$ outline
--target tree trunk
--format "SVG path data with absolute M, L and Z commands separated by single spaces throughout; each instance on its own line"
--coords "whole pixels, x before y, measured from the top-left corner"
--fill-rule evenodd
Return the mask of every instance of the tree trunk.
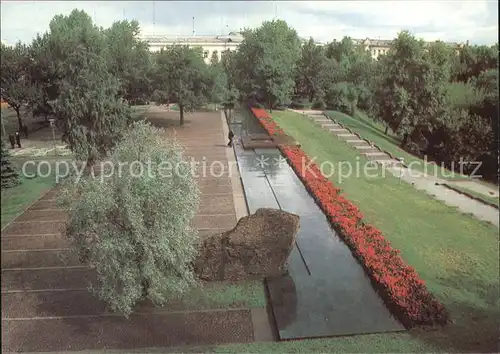
M 387 135 L 388 133 L 388 126 L 386 123 L 385 130 L 384 134 Z
M 15 109 L 18 121 L 18 128 L 19 132 L 22 132 L 23 128 L 22 130 L 23 126 L 22 121 L 20 113 L 20 107 L 18 108 L 13 108 Z
M 184 124 L 184 106 L 181 104 L 179 104 L 180 118 L 180 126 L 183 126 Z
M 409 139 L 409 135 L 408 133 L 404 133 L 403 139 L 402 140 L 401 147 L 403 147 L 404 148 L 407 144 Z

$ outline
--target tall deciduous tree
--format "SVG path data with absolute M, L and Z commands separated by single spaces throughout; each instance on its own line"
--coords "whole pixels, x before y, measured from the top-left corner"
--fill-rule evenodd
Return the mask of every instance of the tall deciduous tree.
M 270 110 L 278 104 L 288 102 L 293 93 L 296 68 L 300 53 L 300 41 L 295 30 L 289 27 L 286 22 L 278 20 L 265 22 L 257 29 L 244 31 L 244 40 L 240 45 L 237 54 L 238 79 L 236 81 L 238 89 L 248 97 L 254 97 L 266 103 Z
M 40 49 L 36 52 L 43 54 L 43 61 L 51 60 L 52 64 L 47 77 L 53 81 L 52 98 L 51 104 L 54 110 L 58 125 L 63 133 L 63 138 L 78 158 L 87 162 L 87 166 L 91 167 L 96 161 L 106 155 L 118 140 L 130 117 L 130 111 L 118 95 L 120 87 L 118 79 L 110 73 L 107 60 L 108 56 L 108 43 L 101 29 L 95 26 L 89 16 L 84 11 L 74 10 L 67 16 L 57 15 L 50 23 L 49 30 L 41 41 Z
M 13 48 L 2 43 L 0 49 L 0 73 L 1 85 L 0 92 L 2 100 L 6 102 L 16 111 L 19 130 L 22 131 L 23 125 L 21 110 L 22 107 L 30 103 L 34 96 L 35 92 L 28 69 L 30 64 L 29 54 L 29 48 L 25 45 L 19 42 Z
M 154 83 L 156 90 L 154 95 L 157 102 L 178 103 L 180 112 L 180 125 L 184 125 L 184 114 L 186 109 L 195 108 L 200 106 L 207 102 L 210 97 L 210 90 L 212 86 L 212 79 L 209 70 L 202 57 L 201 49 L 175 45 L 161 51 L 156 55 L 156 64 L 154 76 Z
M 113 76 L 120 80 L 120 95 L 131 103 L 138 101 L 145 101 L 150 94 L 149 90 L 150 86 L 149 77 L 152 66 L 151 58 L 147 43 L 138 39 L 137 35 L 140 31 L 138 21 L 121 21 L 113 23 L 111 27 L 105 30 L 104 33 L 108 47 L 107 53 L 108 57 L 109 70 Z
M 424 42 L 415 38 L 409 33 L 403 30 L 394 41 L 392 47 L 384 61 L 384 71 L 382 81 L 377 91 L 379 114 L 390 127 L 403 138 L 402 145 L 406 146 L 414 140 L 420 139 L 423 131 L 428 130 L 432 121 L 437 119 L 442 112 L 446 93 L 443 78 L 436 75 L 439 71 L 435 64 L 424 58 Z
M 314 42 L 313 38 L 310 38 L 309 41 L 302 46 L 300 58 L 297 66 L 296 79 L 295 83 L 296 93 L 301 97 L 307 97 L 311 103 L 314 99 L 323 99 L 323 93 L 326 77 L 325 72 L 327 69 L 327 58 L 323 48 Z

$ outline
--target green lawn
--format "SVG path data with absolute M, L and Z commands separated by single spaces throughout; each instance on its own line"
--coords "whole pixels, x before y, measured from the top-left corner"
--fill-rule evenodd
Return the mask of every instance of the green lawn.
M 1 227 L 2 229 L 10 222 L 19 215 L 30 205 L 39 198 L 47 191 L 54 186 L 54 179 L 50 177 L 44 178 L 40 177 L 36 177 L 31 179 L 25 178 L 21 178 L 21 184 L 12 188 L 2 189 L 1 194 Z
M 468 176 L 462 175 L 458 173 L 459 166 L 456 167 L 457 172 L 454 173 L 449 170 L 433 164 L 425 164 L 423 160 L 405 151 L 399 147 L 400 142 L 398 137 L 389 130 L 386 136 L 384 125 L 370 118 L 364 113 L 360 111 L 356 112 L 354 117 L 335 111 L 325 111 L 326 114 L 340 123 L 344 126 L 359 134 L 363 138 L 373 142 L 382 149 L 387 151 L 397 158 L 404 158 L 405 165 L 412 163 L 411 167 L 416 170 L 422 172 L 426 172 L 432 175 L 436 170 L 436 176 L 441 178 L 453 180 L 459 180 L 468 179 Z
M 410 265 L 414 266 L 429 288 L 443 303 L 450 312 L 454 323 L 436 330 L 415 330 L 400 334 L 381 334 L 334 339 L 325 339 L 279 343 L 241 345 L 219 347 L 216 351 L 251 352 L 427 352 L 433 351 L 480 352 L 497 350 L 499 309 L 498 304 L 499 291 L 498 228 L 458 212 L 405 183 L 400 184 L 398 179 L 389 174 L 385 177 L 365 177 L 361 173 L 359 177 L 350 177 L 339 184 L 336 174 L 332 178 L 334 184 L 341 187 L 348 198 L 360 207 L 367 221 L 379 228 L 394 247 L 401 250 L 402 256 Z M 273 117 L 286 132 L 298 140 L 307 154 L 319 163 L 329 161 L 337 165 L 340 161 L 355 163 L 358 153 L 306 118 L 292 112 L 274 112 Z M 367 159 L 361 158 L 361 165 Z
M 258 280 L 253 281 L 242 281 L 234 283 L 220 282 L 207 283 L 198 288 L 193 289 L 188 293 L 182 296 L 181 301 L 171 301 L 166 307 L 172 310 L 195 310 L 214 309 L 237 308 L 262 308 L 266 307 L 266 300 L 263 281 Z

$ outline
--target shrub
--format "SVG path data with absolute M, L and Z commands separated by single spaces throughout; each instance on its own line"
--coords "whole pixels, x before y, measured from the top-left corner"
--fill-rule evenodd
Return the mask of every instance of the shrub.
M 8 188 L 18 185 L 20 183 L 18 174 L 17 173 L 9 160 L 10 155 L 5 144 L 3 140 L 1 142 L 1 189 Z
M 197 251 L 197 234 L 189 225 L 198 208 L 199 190 L 188 165 L 183 163 L 182 151 L 175 141 L 166 140 L 162 131 L 142 121 L 133 124 L 113 151 L 104 174 L 95 178 L 87 177 L 63 189 L 61 204 L 71 208 L 70 216 L 65 233 L 81 261 L 97 271 L 97 284 L 91 284 L 99 298 L 107 302 L 113 310 L 122 312 L 126 315 L 130 314 L 137 301 L 147 298 L 155 304 L 163 304 L 171 297 L 182 293 L 196 282 L 191 266 Z M 140 163 L 146 172 L 139 175 L 140 168 Z
M 324 110 L 326 107 L 326 105 L 324 101 L 322 100 L 318 100 L 313 103 L 311 108 L 315 110 Z
M 293 109 L 303 109 L 307 106 L 305 104 L 301 102 L 294 101 L 290 103 L 289 107 Z

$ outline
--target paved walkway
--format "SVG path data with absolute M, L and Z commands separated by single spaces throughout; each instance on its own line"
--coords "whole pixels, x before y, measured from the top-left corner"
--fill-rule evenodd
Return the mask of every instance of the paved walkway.
M 367 141 L 362 139 L 359 135 L 352 133 L 333 120 L 325 116 L 322 111 L 302 111 L 294 110 L 294 112 L 300 113 L 305 115 L 319 125 L 324 129 L 329 131 L 338 138 L 345 141 L 349 145 L 360 153 L 387 169 L 390 173 L 408 183 L 412 184 L 416 189 L 424 191 L 428 194 L 450 206 L 456 207 L 457 209 L 466 214 L 471 214 L 480 220 L 486 221 L 498 227 L 500 226 L 499 216 L 500 218 L 499 210 L 438 184 L 450 183 L 449 182 L 408 168 L 402 167 L 400 162 L 394 159 L 388 154 L 370 145 Z M 474 181 L 468 181 L 468 188 L 478 189 L 484 192 L 487 190 L 486 186 Z
M 87 268 L 81 265 L 76 257 L 70 253 L 66 242 L 62 237 L 60 231 L 67 216 L 66 212 L 57 208 L 56 199 L 58 192 L 57 188 L 46 194 L 3 230 L 1 234 L 2 340 L 2 351 L 53 351 L 117 349 L 215 344 L 233 342 L 247 342 L 262 339 L 270 334 L 265 332 L 265 309 L 218 309 L 199 311 L 188 311 L 182 308 L 155 308 L 146 304 L 141 305 L 129 320 L 108 311 L 103 303 L 94 298 L 87 290 L 88 281 L 95 278 L 95 274 Z M 238 188 L 239 179 L 231 179 L 227 171 L 219 178 L 208 176 L 197 179 L 203 194 L 200 209 L 194 221 L 202 236 L 233 228 L 237 220 L 236 203 L 240 213 L 246 212 L 241 207 L 241 195 L 232 192 Z M 198 158 L 205 157 L 206 161 L 222 161 L 227 167 L 229 149 L 225 148 L 225 135 L 223 131 L 223 121 L 218 113 L 196 113 L 186 116 L 186 126 L 176 130 L 178 139 L 185 147 L 189 155 Z M 177 119 L 176 112 L 170 117 L 159 111 L 152 119 L 156 123 Z

